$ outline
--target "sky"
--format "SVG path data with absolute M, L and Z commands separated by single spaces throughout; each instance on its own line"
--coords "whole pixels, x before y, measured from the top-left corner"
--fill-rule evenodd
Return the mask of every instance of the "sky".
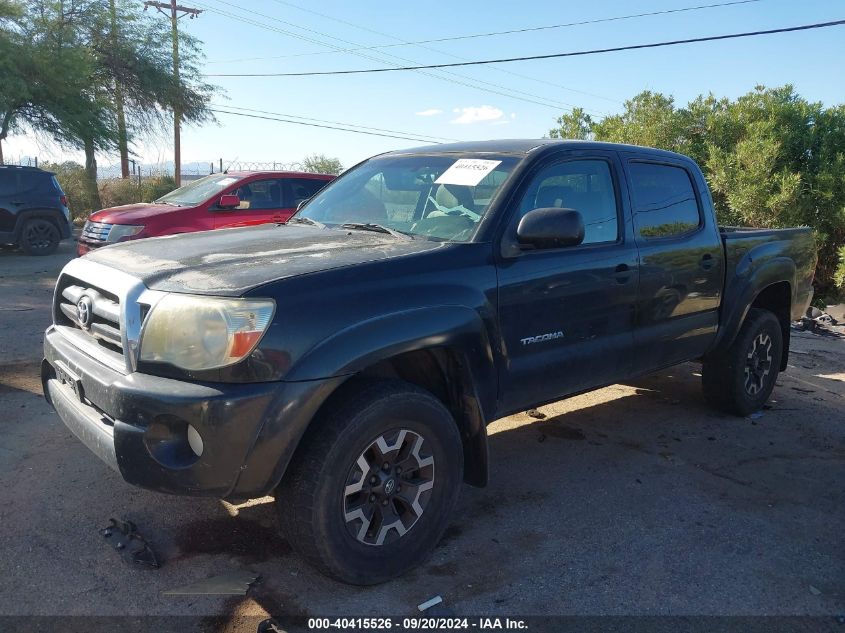
M 845 26 L 810 31 L 607 54 L 449 69 L 339 76 L 283 77 L 206 77 L 215 86 L 214 108 L 271 117 L 320 119 L 319 125 L 377 127 L 397 139 L 217 113 L 217 123 L 182 128 L 182 163 L 243 161 L 291 163 L 315 152 L 339 158 L 346 167 L 380 152 L 428 144 L 422 141 L 538 137 L 546 136 L 560 114 L 578 105 L 599 118 L 622 111 L 623 101 L 646 89 L 672 95 L 679 105 L 705 93 L 734 98 L 759 85 L 776 86 L 791 83 L 804 98 L 833 105 L 845 102 Z M 180 25 L 204 42 L 206 74 L 308 72 L 425 64 L 556 53 L 792 26 L 845 18 L 845 0 L 756 0 L 737 5 L 511 34 L 404 46 L 404 43 L 593 20 L 718 3 L 728 0 L 552 1 L 475 0 L 471 2 L 432 0 L 424 3 L 323 0 L 317 4 L 299 0 L 203 0 L 179 2 L 204 10 L 197 20 L 181 19 Z M 26 135 L 11 136 L 3 147 L 7 157 L 38 156 L 40 160 L 82 159 L 80 155 Z M 145 165 L 171 161 L 171 132 L 164 130 L 159 138 L 136 142 L 134 156 Z M 118 163 L 117 155 L 97 156 L 101 167 Z M 387 45 L 403 45 L 351 52 L 347 49 Z

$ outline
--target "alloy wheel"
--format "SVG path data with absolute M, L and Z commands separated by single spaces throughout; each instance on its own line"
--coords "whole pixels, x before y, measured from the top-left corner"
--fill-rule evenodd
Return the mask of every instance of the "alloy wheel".
M 750 395 L 755 396 L 763 389 L 766 379 L 771 372 L 772 359 L 771 354 L 772 342 L 771 338 L 766 332 L 762 332 L 755 337 L 748 353 L 744 370 L 745 378 L 745 390 Z
M 50 222 L 43 221 L 31 222 L 27 225 L 24 238 L 32 250 L 45 250 L 51 247 L 54 241 L 54 234 L 55 228 Z
M 350 468 L 343 494 L 343 514 L 347 530 L 358 542 L 372 546 L 379 546 L 396 541 L 411 529 L 422 516 L 431 497 L 431 492 L 434 485 L 434 456 L 428 453 L 425 439 L 415 432 L 405 428 L 384 433 L 370 443 Z

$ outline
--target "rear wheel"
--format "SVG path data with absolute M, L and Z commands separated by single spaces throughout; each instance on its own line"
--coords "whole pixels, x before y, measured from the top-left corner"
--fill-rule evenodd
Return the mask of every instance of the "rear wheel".
M 463 475 L 463 455 L 460 437 L 453 417 L 440 401 L 422 389 L 400 381 L 368 381 L 349 385 L 309 430 L 275 495 L 280 524 L 291 545 L 325 574 L 349 583 L 365 585 L 384 582 L 421 563 L 431 552 L 451 520 Z
M 26 254 L 40 256 L 52 254 L 57 250 L 61 237 L 58 229 L 54 223 L 47 219 L 43 218 L 34 218 L 26 221 L 21 231 L 19 243 L 21 248 Z
M 781 361 L 783 338 L 780 322 L 774 314 L 766 310 L 751 309 L 734 342 L 726 351 L 705 359 L 702 370 L 702 383 L 706 399 L 724 411 L 744 416 L 760 409 L 768 399 L 775 385 Z

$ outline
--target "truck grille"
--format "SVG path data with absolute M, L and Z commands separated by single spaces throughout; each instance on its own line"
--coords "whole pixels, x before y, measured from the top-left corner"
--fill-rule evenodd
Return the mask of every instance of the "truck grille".
M 108 292 L 68 275 L 61 275 L 56 295 L 56 324 L 70 326 L 79 330 L 96 341 L 101 346 L 122 354 L 123 348 L 120 327 L 120 305 L 118 297 Z
M 86 240 L 103 242 L 107 241 L 110 232 L 114 224 L 97 222 L 87 221 L 84 226 L 81 236 Z

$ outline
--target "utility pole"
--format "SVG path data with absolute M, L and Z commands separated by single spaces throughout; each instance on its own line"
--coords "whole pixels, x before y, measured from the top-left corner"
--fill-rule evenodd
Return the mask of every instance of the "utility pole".
M 115 108 L 117 112 L 118 140 L 121 168 L 121 179 L 129 179 L 128 139 L 125 116 L 125 109 L 123 91 L 119 81 L 116 81 L 114 87 Z M 118 41 L 118 24 L 116 4 L 116 0 L 109 0 L 111 31 L 110 36 L 113 50 L 117 51 Z
M 187 15 L 191 20 L 203 12 L 199 9 L 182 6 L 177 4 L 176 0 L 170 0 L 169 3 L 147 0 L 144 4 L 145 8 L 153 7 L 166 16 L 165 8 L 170 10 L 170 15 L 172 31 L 173 71 L 175 84 L 178 88 L 180 79 L 179 70 L 178 20 Z M 181 157 L 180 134 L 181 114 L 178 103 L 174 102 L 173 106 L 174 120 L 174 178 L 177 187 L 181 186 Z

